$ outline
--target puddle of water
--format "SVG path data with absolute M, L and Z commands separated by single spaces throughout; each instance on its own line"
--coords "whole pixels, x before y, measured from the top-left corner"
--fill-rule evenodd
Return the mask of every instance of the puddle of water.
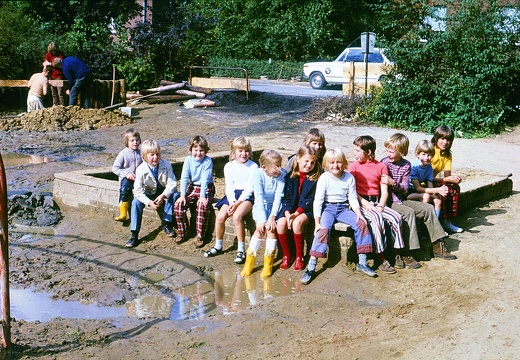
M 52 161 L 52 160 L 46 157 L 40 157 L 31 155 L 13 154 L 2 154 L 2 159 L 5 166 L 17 166 L 22 165 L 37 164 L 44 163 Z
M 199 320 L 211 315 L 226 315 L 236 313 L 249 307 L 256 305 L 266 298 L 277 296 L 286 296 L 299 292 L 301 284 L 297 273 L 291 277 L 286 274 L 275 274 L 269 279 L 261 280 L 258 272 L 246 278 L 239 276 L 239 268 L 213 272 L 213 284 L 209 281 L 202 281 L 182 287 L 173 289 L 161 283 L 165 279 L 164 275 L 149 273 L 143 278 L 130 279 L 133 286 L 146 283 L 155 285 L 163 294 L 140 297 L 133 300 L 120 307 L 101 307 L 93 304 L 85 305 L 78 301 L 53 300 L 50 293 L 40 292 L 34 292 L 29 289 L 10 289 L 11 316 L 19 320 L 44 322 L 57 317 L 65 318 L 100 319 L 119 317 L 148 318 L 161 318 L 179 321 Z
M 122 316 L 126 315 L 124 307 L 101 307 L 94 305 L 86 305 L 76 301 L 51 300 L 51 293 L 39 292 L 34 292 L 29 289 L 16 289 L 10 288 L 11 317 L 18 319 L 16 320 L 37 321 L 44 322 L 57 317 L 66 318 L 97 319 L 101 319 Z

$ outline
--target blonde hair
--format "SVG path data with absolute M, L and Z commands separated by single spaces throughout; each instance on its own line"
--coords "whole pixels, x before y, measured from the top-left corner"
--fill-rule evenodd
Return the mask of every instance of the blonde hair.
M 305 145 L 310 145 L 311 142 L 318 142 L 322 144 L 323 146 L 319 154 L 317 154 L 318 158 L 322 157 L 323 155 L 326 151 L 325 140 L 325 136 L 322 131 L 317 128 L 312 128 L 307 131 L 303 143 Z
M 159 154 L 161 153 L 161 149 L 157 142 L 154 140 L 145 140 L 141 145 L 141 155 L 143 159 L 143 161 L 146 161 L 146 158 L 149 153 L 155 153 Z
M 249 159 L 250 158 L 252 157 L 252 146 L 250 142 L 247 138 L 240 136 L 235 138 L 234 138 L 231 144 L 231 149 L 229 157 L 229 161 L 235 160 L 236 156 L 236 150 L 239 149 L 243 149 L 248 152 L 250 153 Z
M 281 162 L 283 158 L 281 154 L 274 150 L 265 149 L 261 154 L 259 160 L 260 165 L 263 166 L 279 166 L 275 163 L 280 162 Z
M 421 140 L 417 145 L 415 149 L 415 154 L 418 155 L 422 152 L 423 152 L 432 156 L 436 155 L 435 154 L 435 150 L 434 145 L 430 142 L 432 141 L 425 140 Z
M 205 150 L 207 152 L 210 150 L 209 145 L 206 139 L 202 136 L 197 135 L 197 136 L 192 137 L 189 142 L 189 151 L 191 151 L 195 146 L 199 146 Z
M 130 129 L 126 130 L 125 135 L 124 142 L 125 140 L 125 146 L 128 147 L 130 138 L 133 137 L 137 138 L 140 142 L 141 140 L 140 133 L 134 128 L 128 128 Z
M 301 159 L 303 156 L 308 155 L 315 157 L 315 163 L 314 167 L 308 174 L 309 180 L 315 181 L 320 177 L 320 172 L 317 152 L 314 149 L 307 145 L 302 145 L 296 155 L 295 161 L 293 161 L 291 171 L 291 178 L 299 178 L 299 168 L 298 159 Z
M 327 150 L 323 158 L 323 167 L 327 172 L 329 163 L 334 160 L 339 160 L 342 164 L 345 170 L 348 166 L 348 161 L 346 156 L 344 152 L 340 149 L 336 148 L 337 149 L 333 149 Z
M 384 144 L 385 148 L 389 148 L 393 150 L 398 151 L 402 156 L 406 156 L 408 154 L 409 146 L 409 140 L 407 136 L 401 133 L 395 133 L 386 140 L 385 140 Z

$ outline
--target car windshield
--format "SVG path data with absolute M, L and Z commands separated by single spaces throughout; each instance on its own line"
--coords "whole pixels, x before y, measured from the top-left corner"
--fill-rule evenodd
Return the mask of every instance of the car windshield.
M 337 60 L 339 61 L 346 62 L 364 62 L 364 55 L 360 49 L 350 49 L 347 53 L 343 53 L 341 57 Z M 373 63 L 381 63 L 385 62 L 383 57 L 379 51 L 375 51 L 374 53 L 370 53 L 368 57 L 368 62 Z

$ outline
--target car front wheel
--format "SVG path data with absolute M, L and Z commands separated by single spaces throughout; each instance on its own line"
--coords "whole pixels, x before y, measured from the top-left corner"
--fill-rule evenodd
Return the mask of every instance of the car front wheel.
M 311 75 L 309 81 L 312 88 L 315 89 L 322 89 L 325 87 L 326 83 L 326 82 L 322 74 L 317 72 L 316 72 L 312 74 Z

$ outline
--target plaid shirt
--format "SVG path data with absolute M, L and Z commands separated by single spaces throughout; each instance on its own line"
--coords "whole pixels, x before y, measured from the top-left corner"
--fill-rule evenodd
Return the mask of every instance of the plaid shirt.
M 389 190 L 392 196 L 392 201 L 401 204 L 402 200 L 406 200 L 408 185 L 410 177 L 411 169 L 411 164 L 407 159 L 402 158 L 398 161 L 394 162 L 390 162 L 387 156 L 380 161 L 388 167 L 389 176 L 395 181 L 395 185 L 393 187 L 389 186 Z

